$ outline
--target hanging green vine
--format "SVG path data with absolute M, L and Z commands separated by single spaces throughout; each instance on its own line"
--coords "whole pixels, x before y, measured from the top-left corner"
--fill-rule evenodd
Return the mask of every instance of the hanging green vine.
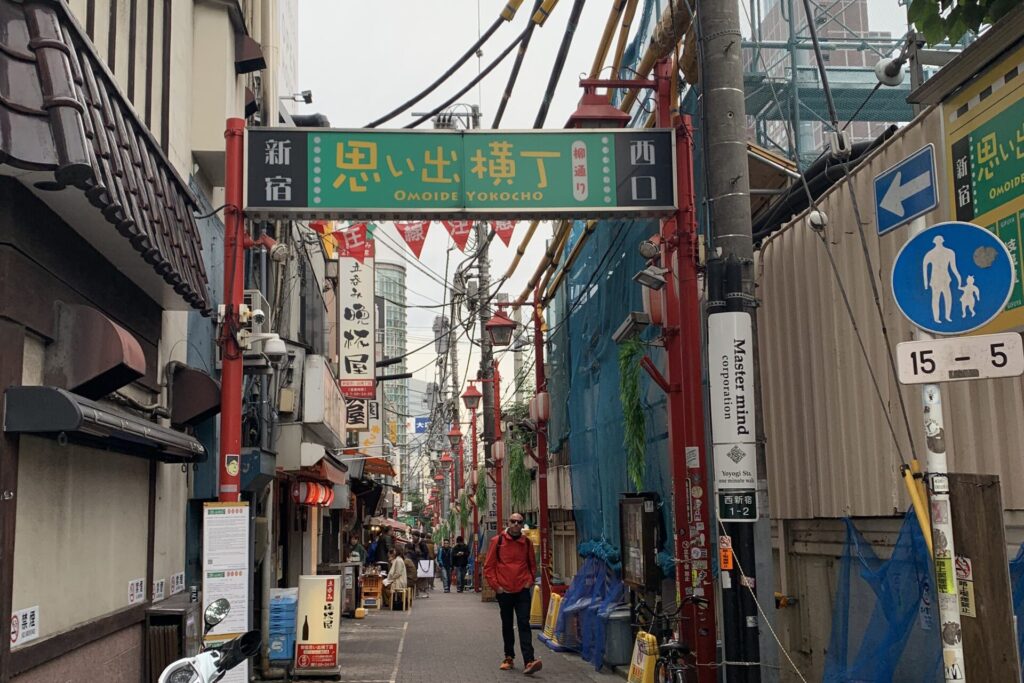
M 511 501 L 513 508 L 521 510 L 529 502 L 531 482 L 529 474 L 524 464 L 525 450 L 523 443 L 517 440 L 509 440 L 507 454 L 509 470 L 509 486 L 511 494 Z
M 640 360 L 645 352 L 643 345 L 638 339 L 632 339 L 622 343 L 619 347 L 620 399 L 623 408 L 624 440 L 623 445 L 626 452 L 627 466 L 627 473 L 636 491 L 642 490 L 645 470 L 646 430 L 646 420 L 641 401 L 640 390 Z
M 457 521 L 454 509 L 449 509 L 448 518 L 446 524 L 449 536 L 453 533 L 456 527 L 456 521 Z
M 487 474 L 485 466 L 481 465 L 478 470 L 477 476 L 476 499 L 477 508 L 481 511 L 486 511 L 488 502 L 486 481 L 487 479 Z
M 461 492 L 459 500 L 459 521 L 462 529 L 466 529 L 469 524 L 470 514 L 470 507 L 468 497 L 465 492 Z

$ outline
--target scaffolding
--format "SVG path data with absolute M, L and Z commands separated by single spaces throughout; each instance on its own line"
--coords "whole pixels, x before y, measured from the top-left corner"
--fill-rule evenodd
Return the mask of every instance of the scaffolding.
M 752 38 L 744 41 L 746 110 L 751 123 L 752 139 L 758 144 L 792 159 L 804 168 L 824 151 L 830 126 L 824 90 L 817 67 L 803 0 L 749 0 L 743 5 Z M 853 142 L 877 137 L 888 124 L 909 122 L 915 114 L 906 99 L 911 89 L 910 78 L 897 87 L 880 87 L 873 68 L 879 60 L 899 54 L 913 34 L 908 31 L 898 35 L 869 29 L 867 0 L 811 0 L 810 5 L 838 118 Z M 894 4 L 905 16 L 904 1 Z M 960 49 L 946 46 L 946 50 Z

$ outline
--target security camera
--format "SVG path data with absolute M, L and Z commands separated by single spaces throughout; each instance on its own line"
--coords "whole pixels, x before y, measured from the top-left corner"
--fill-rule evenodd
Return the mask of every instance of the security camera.
M 262 325 L 266 320 L 266 314 L 263 310 L 259 309 L 254 309 L 251 314 L 251 318 L 252 322 L 256 325 Z
M 266 340 L 263 345 L 263 352 L 272 363 L 276 363 L 281 361 L 287 357 L 288 351 L 286 344 L 276 334 L 271 338 Z

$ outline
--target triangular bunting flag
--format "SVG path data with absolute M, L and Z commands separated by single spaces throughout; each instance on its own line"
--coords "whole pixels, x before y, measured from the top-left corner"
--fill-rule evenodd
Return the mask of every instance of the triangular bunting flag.
M 473 227 L 473 221 L 442 221 L 453 240 L 460 250 L 464 252 L 468 239 Z
M 328 223 L 325 221 L 319 220 L 309 221 L 309 227 L 319 234 L 321 235 L 325 234 Z
M 510 242 L 517 223 L 516 221 L 507 220 L 491 221 L 492 228 L 499 238 L 503 241 L 506 246 L 510 246 Z
M 356 258 L 362 264 L 367 254 L 368 241 L 367 240 L 367 227 L 365 223 L 357 223 L 332 233 L 338 241 L 338 250 L 339 256 Z
M 420 258 L 421 254 L 429 228 L 430 221 L 401 222 L 396 222 L 395 225 L 403 239 L 413 252 L 416 257 Z

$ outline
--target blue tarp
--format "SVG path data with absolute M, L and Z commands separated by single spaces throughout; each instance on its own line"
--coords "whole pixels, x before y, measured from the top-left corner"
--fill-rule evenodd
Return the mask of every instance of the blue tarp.
M 914 681 L 918 683 L 943 682 L 937 607 L 932 584 L 931 562 L 926 544 L 912 511 L 905 516 L 890 560 L 881 561 L 850 519 L 846 519 L 847 538 L 841 562 L 833 615 L 831 636 L 825 664 L 823 683 L 889 683 L 893 681 Z

